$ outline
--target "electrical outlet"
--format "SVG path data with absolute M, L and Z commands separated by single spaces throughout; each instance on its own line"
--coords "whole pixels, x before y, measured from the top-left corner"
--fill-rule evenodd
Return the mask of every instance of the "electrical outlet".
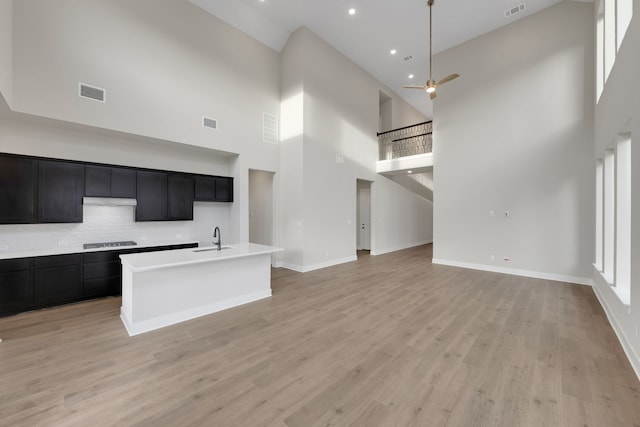
M 490 255 L 490 257 L 491 261 L 495 261 L 495 255 L 491 254 L 493 255 Z
M 0 244 L 0 251 L 7 251 L 9 249 L 9 245 L 7 244 Z

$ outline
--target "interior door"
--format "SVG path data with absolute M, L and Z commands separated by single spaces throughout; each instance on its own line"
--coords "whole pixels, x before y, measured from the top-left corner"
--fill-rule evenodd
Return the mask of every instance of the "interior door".
M 371 188 L 361 188 L 358 195 L 359 205 L 359 235 L 360 249 L 367 250 L 371 249 Z

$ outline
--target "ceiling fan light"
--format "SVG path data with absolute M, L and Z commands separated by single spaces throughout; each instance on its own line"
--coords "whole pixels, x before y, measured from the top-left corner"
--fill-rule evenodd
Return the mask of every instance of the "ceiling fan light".
M 428 93 L 432 93 L 435 92 L 436 89 L 435 86 L 429 86 L 426 88 L 426 92 Z

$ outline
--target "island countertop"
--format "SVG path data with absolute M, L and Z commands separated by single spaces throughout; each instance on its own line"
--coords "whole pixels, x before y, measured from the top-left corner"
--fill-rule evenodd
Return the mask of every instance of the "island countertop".
M 215 246 L 183 249 L 171 250 L 159 252 L 154 252 L 120 255 L 123 266 L 127 267 L 133 272 L 140 272 L 187 265 L 212 262 L 272 253 L 283 251 L 283 249 L 275 247 L 251 243 L 236 243 L 228 245 L 223 245 L 221 250 L 217 250 Z

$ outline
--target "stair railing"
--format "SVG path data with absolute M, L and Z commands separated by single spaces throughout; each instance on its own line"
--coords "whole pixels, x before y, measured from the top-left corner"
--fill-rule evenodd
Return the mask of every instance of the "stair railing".
M 384 132 L 377 133 L 379 145 L 379 160 L 388 160 L 396 158 L 428 153 L 432 153 L 432 120 Z

